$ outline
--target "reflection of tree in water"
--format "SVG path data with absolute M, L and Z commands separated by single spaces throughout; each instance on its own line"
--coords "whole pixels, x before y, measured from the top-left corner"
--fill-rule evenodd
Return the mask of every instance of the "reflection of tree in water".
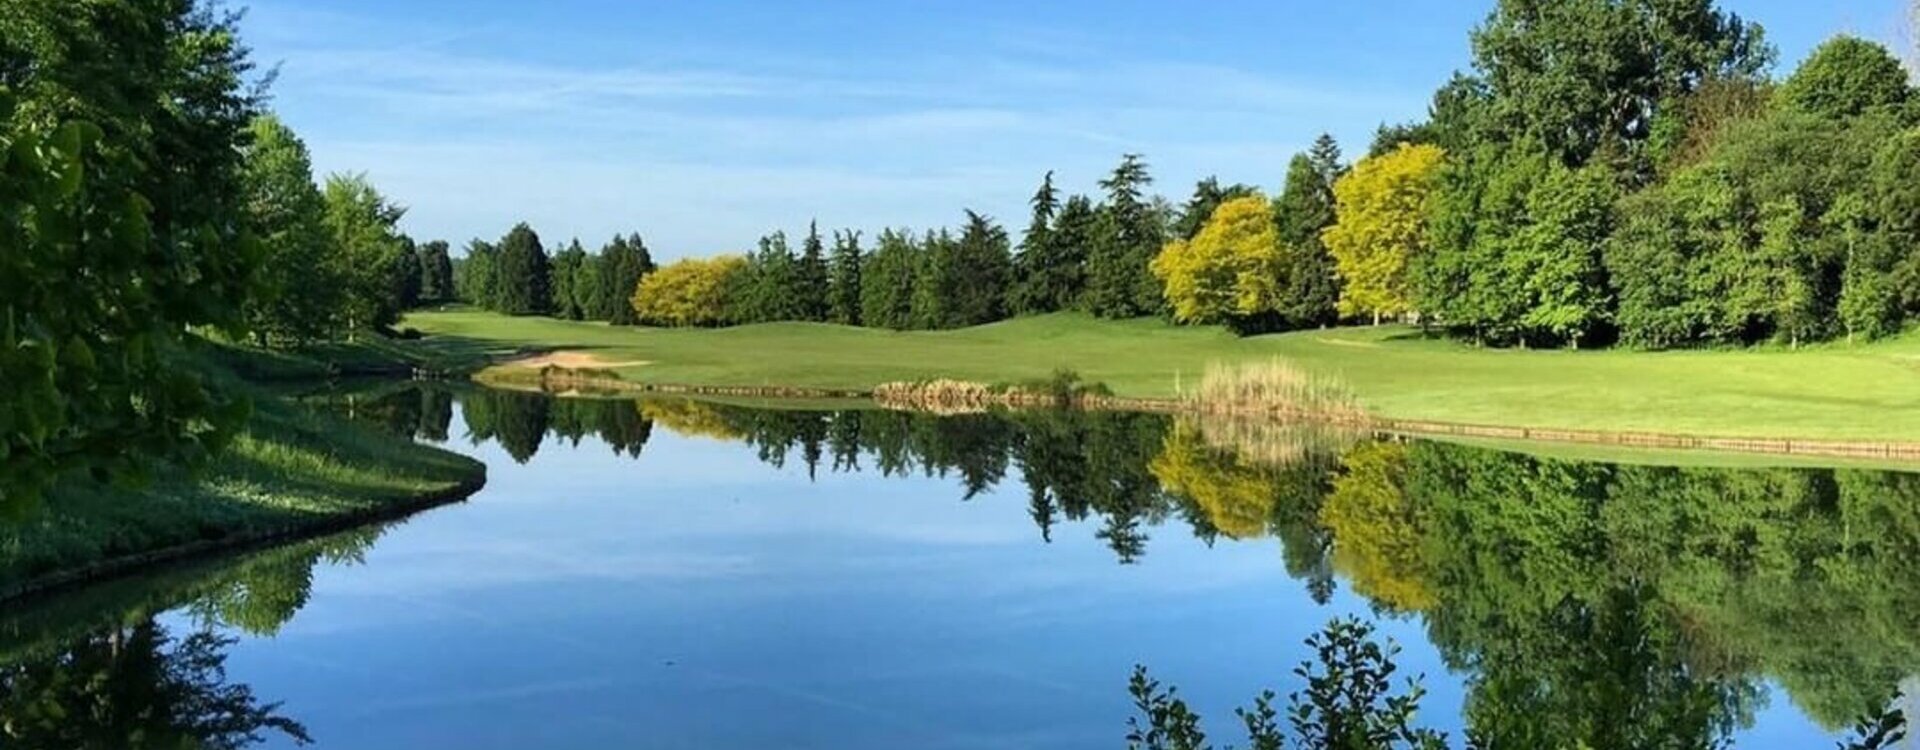
M 225 671 L 226 651 L 233 641 L 204 630 L 176 640 L 165 628 L 149 619 L 130 626 L 110 629 L 81 638 L 63 651 L 0 667 L 0 733 L 6 747 L 39 750 L 238 749 L 262 742 L 273 732 L 304 744 L 310 741 L 303 726 L 279 713 L 279 705 L 262 703 L 247 686 L 228 682 Z
M 1456 445 L 1335 439 L 1255 424 L 1175 421 L 1160 416 L 1046 411 L 948 416 L 879 411 L 785 412 L 684 400 L 552 401 L 540 409 L 537 396 L 474 391 L 460 400 L 475 439 L 499 439 L 517 459 L 532 455 L 547 432 L 576 441 L 585 434 L 619 435 L 616 450 L 636 456 L 653 422 L 683 433 L 747 442 L 770 465 L 801 461 L 808 470 L 953 477 L 967 499 L 1018 476 L 1041 539 L 1051 541 L 1062 522 L 1097 521 L 1095 533 L 1125 563 L 1144 555 L 1150 527 L 1176 519 L 1202 539 L 1275 537 L 1282 542 L 1286 567 L 1321 602 L 1331 597 L 1335 569 L 1382 609 L 1421 617 L 1450 665 L 1468 675 L 1470 729 L 1489 746 L 1702 746 L 1722 743 L 1756 709 L 1762 678 L 1775 679 L 1816 722 L 1837 729 L 1879 709 L 1920 662 L 1920 476 L 1863 470 L 1669 468 L 1560 461 Z M 432 402 L 416 398 L 423 421 L 432 421 Z
M 279 735 L 305 744 L 307 731 L 273 704 L 260 701 L 246 685 L 229 682 L 224 666 L 232 639 L 217 634 L 229 627 L 260 635 L 275 634 L 308 601 L 316 563 L 356 564 L 384 529 L 373 527 L 342 535 L 293 544 L 222 561 L 194 564 L 140 579 L 116 581 L 40 604 L 12 608 L 0 615 L 0 741 L 0 747 L 65 749 L 178 748 L 243 748 Z M 155 620 L 157 613 L 181 607 L 198 626 L 182 637 Z

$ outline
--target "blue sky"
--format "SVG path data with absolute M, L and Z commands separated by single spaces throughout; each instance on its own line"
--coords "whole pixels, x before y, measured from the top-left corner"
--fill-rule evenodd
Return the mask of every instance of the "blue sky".
M 981 210 L 1016 228 L 1024 222 L 1024 202 L 1047 169 L 1069 190 L 1088 191 L 1124 151 L 1145 153 L 1163 194 L 1179 199 L 1207 174 L 1275 189 L 1289 157 L 1325 130 L 1359 153 L 1377 124 L 1419 117 L 1433 88 L 1468 60 L 1467 34 L 1492 5 L 1491 0 L 1383 0 L 1186 4 L 1118 1 L 1089 5 L 1033 2 L 621 2 L 614 0 L 235 0 L 250 8 L 244 28 L 260 62 L 281 65 L 273 106 L 308 140 L 318 171 L 363 171 L 410 211 L 403 227 L 419 239 L 497 237 L 516 221 L 529 221 L 550 244 L 576 236 L 594 248 L 614 232 L 639 231 L 661 259 L 742 250 L 769 229 L 801 231 L 812 217 L 826 227 L 938 226 L 958 223 L 963 207 Z M 1722 0 L 1723 6 L 1764 24 L 1788 69 L 1821 39 L 1843 31 L 1893 43 L 1902 38 L 1902 0 Z

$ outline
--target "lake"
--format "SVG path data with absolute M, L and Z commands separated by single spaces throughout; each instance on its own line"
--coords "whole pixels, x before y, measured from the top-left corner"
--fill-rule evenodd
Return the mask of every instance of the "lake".
M 1419 725 L 1504 746 L 1681 747 L 1832 747 L 1860 716 L 1880 710 L 1920 668 L 1920 476 L 1876 469 L 1728 468 L 1691 456 L 1683 467 L 1543 458 L 1491 448 L 1133 414 L 910 414 L 824 403 L 811 410 L 683 400 L 565 400 L 503 391 L 395 386 L 313 399 L 321 407 L 483 459 L 489 484 L 473 499 L 378 528 L 159 571 L 0 612 L 0 716 L 20 727 L 40 722 L 108 748 L 177 735 L 218 747 L 416 748 L 1121 748 L 1133 710 L 1126 683 L 1135 664 L 1180 691 L 1220 744 L 1245 745 L 1234 710 L 1271 688 L 1280 707 L 1304 682 L 1293 669 L 1315 655 L 1304 642 L 1334 618 L 1357 617 L 1398 645 L 1396 682 L 1423 675 Z

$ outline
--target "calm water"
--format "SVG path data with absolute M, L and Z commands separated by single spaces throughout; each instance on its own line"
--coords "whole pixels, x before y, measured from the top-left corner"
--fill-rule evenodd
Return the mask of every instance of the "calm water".
M 1376 441 L 1133 415 L 914 416 L 878 411 L 794 412 L 677 401 L 558 401 L 518 394 L 402 390 L 324 406 L 485 459 L 491 482 L 476 498 L 395 525 L 117 583 L 0 616 L 0 717 L 18 727 L 90 717 L 101 748 L 135 732 L 196 734 L 213 747 L 290 747 L 303 732 L 324 748 L 1121 748 L 1131 707 L 1124 685 L 1133 664 L 1147 664 L 1205 715 L 1216 739 L 1241 744 L 1232 710 L 1265 689 L 1296 691 L 1304 639 L 1335 616 L 1359 616 L 1399 643 L 1401 670 L 1426 676 L 1422 721 L 1463 743 L 1466 729 L 1520 748 L 1584 741 L 1595 747 L 1831 747 L 1839 733 L 1920 670 L 1920 476 L 1861 470 L 1670 468 L 1566 462 L 1456 445 Z

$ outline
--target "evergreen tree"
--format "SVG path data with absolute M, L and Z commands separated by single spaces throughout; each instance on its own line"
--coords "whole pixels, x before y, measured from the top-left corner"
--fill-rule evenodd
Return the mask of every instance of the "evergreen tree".
M 1066 200 L 1054 222 L 1046 257 L 1031 264 L 1039 279 L 1033 286 L 1037 289 L 1035 301 L 1040 310 L 1054 311 L 1082 308 L 1088 303 L 1089 254 L 1099 235 L 1100 214 L 1092 200 L 1082 195 L 1074 195 Z
M 1336 222 L 1333 184 L 1344 172 L 1338 147 L 1329 135 L 1322 135 L 1308 153 L 1296 155 L 1290 164 L 1283 190 L 1274 203 L 1274 214 L 1282 256 L 1281 265 L 1283 276 L 1280 292 L 1279 311 L 1286 323 L 1295 327 L 1311 327 L 1332 324 L 1337 318 L 1336 306 L 1339 296 L 1339 284 L 1334 262 L 1322 239 L 1322 233 Z
M 1088 262 L 1088 306 L 1095 315 L 1110 318 L 1124 318 L 1150 314 L 1161 307 L 1159 284 L 1147 267 L 1162 246 L 1163 231 L 1151 207 L 1144 199 L 1144 188 L 1152 183 L 1146 165 L 1138 154 L 1126 154 L 1111 175 L 1099 183 L 1107 192 L 1107 201 L 1101 208 L 1097 234 Z
M 939 247 L 941 255 L 935 265 L 936 286 L 940 301 L 937 327 L 954 328 L 979 325 L 1003 319 L 1006 314 L 1005 297 L 1011 270 L 1011 252 L 1007 232 L 988 217 L 968 209 L 966 224 L 957 241 L 943 241 Z
M 1050 304 L 1051 298 L 1045 284 L 1049 270 L 1047 266 L 1054 261 L 1053 223 L 1060 206 L 1058 191 L 1053 182 L 1053 171 L 1045 174 L 1042 185 L 1030 201 L 1032 211 L 1030 223 L 1023 236 L 1018 253 L 1014 260 L 1013 279 L 1009 303 L 1015 315 L 1050 312 L 1059 308 Z
M 823 240 L 814 221 L 810 223 L 808 234 L 803 244 L 803 251 L 796 265 L 796 286 L 798 294 L 796 319 L 813 322 L 821 322 L 826 320 L 830 311 L 831 279 Z
M 862 324 L 862 274 L 864 258 L 860 243 L 860 232 L 844 230 L 835 232 L 835 245 L 832 257 L 830 287 L 830 321 L 838 324 L 857 326 Z
M 875 250 L 867 256 L 860 271 L 860 289 L 861 319 L 863 324 L 871 327 L 904 330 L 913 327 L 913 293 L 918 263 L 918 252 L 911 233 L 904 230 L 886 229 L 879 235 Z
M 551 270 L 551 313 L 553 317 L 568 320 L 586 320 L 587 311 L 582 301 L 585 296 L 577 285 L 581 267 L 590 262 L 585 250 L 576 237 L 564 250 L 554 255 Z
M 928 330 L 942 328 L 946 319 L 941 284 L 945 264 L 949 262 L 953 252 L 954 241 L 949 232 L 944 229 L 937 232 L 930 230 L 926 232 L 914 256 L 910 303 L 909 328 Z
M 640 322 L 630 302 L 643 277 L 656 270 L 650 254 L 639 234 L 635 233 L 624 237 L 617 235 L 603 248 L 597 260 L 595 275 L 597 279 L 596 312 L 592 317 L 617 325 L 636 325 Z
M 1195 238 L 1211 217 L 1215 209 L 1226 201 L 1257 194 L 1255 187 L 1238 183 L 1222 188 L 1216 176 L 1210 176 L 1197 183 L 1194 194 L 1180 212 L 1173 226 L 1173 234 L 1175 238 L 1190 240 Z
M 601 260 L 596 254 L 585 253 L 583 248 L 583 256 L 574 271 L 572 285 L 576 304 L 583 320 L 605 320 L 601 315 L 603 306 L 600 276 Z
M 458 266 L 456 277 L 456 291 L 459 299 L 468 304 L 491 310 L 497 309 L 498 251 L 492 244 L 475 238 L 468 243 L 465 256 Z
M 396 261 L 393 273 L 393 292 L 396 308 L 402 311 L 412 309 L 418 305 L 422 283 L 423 267 L 420 260 L 416 243 L 408 236 L 400 235 L 401 251 Z
M 551 267 L 549 258 L 537 234 L 525 222 L 515 226 L 499 243 L 497 291 L 499 312 L 511 315 L 541 315 L 551 311 Z
M 788 245 L 784 232 L 777 231 L 761 238 L 757 252 L 750 258 L 742 309 L 747 322 L 773 322 L 799 319 L 801 313 L 798 264 Z
M 421 245 L 418 250 L 422 269 L 422 276 L 420 296 L 421 302 L 434 304 L 448 302 L 455 298 L 453 270 L 447 242 L 439 239 Z

